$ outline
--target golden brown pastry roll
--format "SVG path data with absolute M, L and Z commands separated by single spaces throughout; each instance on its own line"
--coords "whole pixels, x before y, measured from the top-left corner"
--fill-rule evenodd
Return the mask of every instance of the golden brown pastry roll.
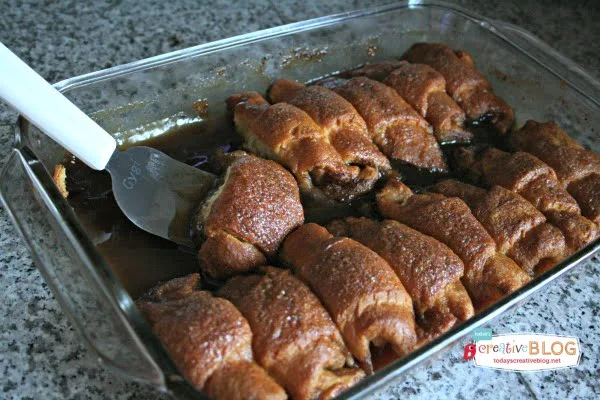
M 584 148 L 553 122 L 540 123 L 530 120 L 519 130 L 512 133 L 509 140 L 512 149 L 528 152 L 534 155 L 554 169 L 559 182 L 573 196 L 580 206 L 582 215 L 590 219 L 596 224 L 600 224 L 600 155 Z
M 377 195 L 377 204 L 382 215 L 403 223 L 442 242 L 458 255 L 464 263 L 465 271 L 462 281 L 470 296 L 477 312 L 520 287 L 531 278 L 509 258 L 496 251 L 495 243 L 483 226 L 477 220 L 463 200 L 456 197 L 447 197 L 438 193 L 413 194 L 411 190 L 396 178 L 391 178 Z
M 280 255 L 284 263 L 291 266 L 297 274 L 312 288 L 336 323 L 351 353 L 361 362 L 368 374 L 372 372 L 371 346 L 382 347 L 389 345 L 400 356 L 408 353 L 415 347 L 416 339 L 412 301 L 400 281 L 386 261 L 368 248 L 349 238 L 335 238 L 324 228 L 311 222 L 302 226 L 287 237 Z
M 235 307 L 227 300 L 213 297 L 209 292 L 199 290 L 199 274 L 193 274 L 186 277 L 173 280 L 154 289 L 143 299 L 136 303 L 178 368 L 192 385 L 203 393 L 216 399 L 287 399 L 286 393 L 268 374 L 253 361 L 251 342 L 252 334 L 249 324 Z
M 599 233 L 598 228 L 592 221 L 582 216 L 579 206 L 575 200 L 559 182 L 555 172 L 551 167 L 530 153 L 522 152 L 508 153 L 495 148 L 491 148 L 476 156 L 469 150 L 463 148 L 456 152 L 455 157 L 460 169 L 467 172 L 474 180 L 488 187 L 495 185 L 501 186 L 518 194 L 527 200 L 546 216 L 547 220 L 562 231 L 567 242 L 569 254 L 574 252 L 583 247 L 598 237 Z
M 365 245 L 385 259 L 394 270 L 412 299 L 415 313 L 416 330 L 419 346 L 431 340 L 473 315 L 473 304 L 460 280 L 464 272 L 464 265 L 458 256 L 442 243 L 405 225 L 393 220 L 376 221 L 371 219 L 350 217 L 343 220 L 335 220 L 328 225 L 327 230 L 335 235 L 348 237 Z
M 441 74 L 426 64 L 415 64 L 404 61 L 391 60 L 365 66 L 351 72 L 351 76 L 363 76 L 380 81 L 394 89 L 410 105 L 431 124 L 438 143 L 464 143 L 471 140 L 472 134 L 464 128 L 466 116 L 464 112 L 446 92 L 446 80 Z
M 315 85 L 309 86 L 286 79 L 279 79 L 274 82 L 269 91 L 270 100 L 274 103 L 288 103 L 306 112 L 324 131 L 329 138 L 330 142 L 347 164 L 358 165 L 364 167 L 369 166 L 375 168 L 381 173 L 391 169 L 389 161 L 378 149 L 371 139 L 365 122 L 350 103 L 334 92 L 324 87 Z
M 324 81 L 320 83 L 334 91 L 352 104 L 365 121 L 373 141 L 390 160 L 404 163 L 423 169 L 442 172 L 448 169 L 440 148 L 436 140 L 431 127 L 395 90 L 377 81 L 363 77 L 357 77 L 348 80 L 340 79 Z
M 303 223 L 304 217 L 297 184 L 292 175 L 277 163 L 239 152 L 241 155 L 235 159 L 225 172 L 223 182 L 218 188 L 204 203 L 197 214 L 194 228 L 204 241 L 199 252 L 201 268 L 213 278 L 220 279 L 264 265 L 267 259 L 275 256 L 284 238 L 294 229 Z
M 227 103 L 233 110 L 236 129 L 245 139 L 244 147 L 257 154 L 276 161 L 288 168 L 295 176 L 302 192 L 310 197 L 322 200 L 331 199 L 339 201 L 349 200 L 370 191 L 379 177 L 379 170 L 371 166 L 357 166 L 346 163 L 340 154 L 332 144 L 329 135 L 314 122 L 307 113 L 288 103 L 269 104 L 261 95 L 255 92 L 245 92 L 228 97 Z
M 442 74 L 447 82 L 446 89 L 451 96 L 462 108 L 470 120 L 478 120 L 484 117 L 489 117 L 491 122 L 501 133 L 505 133 L 514 123 L 514 111 L 502 99 L 494 94 L 490 84 L 477 69 L 471 56 L 465 51 L 455 51 L 445 44 L 437 43 L 416 43 L 402 57 L 412 63 L 419 63 L 428 65 Z
M 471 209 L 473 214 L 496 242 L 497 250 L 511 258 L 526 272 L 532 276 L 542 273 L 563 259 L 567 253 L 564 236 L 559 229 L 547 223 L 545 216 L 529 202 L 518 194 L 500 186 L 494 186 L 488 190 L 454 180 L 445 180 L 433 186 L 431 190 L 449 197 L 460 197 Z
M 319 300 L 305 284 L 288 270 L 271 267 L 265 267 L 262 275 L 239 276 L 231 278 L 217 293 L 230 300 L 242 313 L 249 323 L 253 333 L 253 351 L 256 359 L 294 399 L 302 400 L 331 398 L 351 386 L 363 377 L 364 373 L 356 365 L 342 338 L 340 332 Z

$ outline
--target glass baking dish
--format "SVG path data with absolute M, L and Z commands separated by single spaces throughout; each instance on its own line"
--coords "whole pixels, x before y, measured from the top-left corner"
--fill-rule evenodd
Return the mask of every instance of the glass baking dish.
M 411 1 L 300 22 L 210 43 L 65 80 L 54 85 L 116 138 L 123 147 L 153 135 L 167 134 L 169 126 L 191 122 L 202 123 L 191 104 L 201 98 L 210 105 L 210 118 L 222 118 L 225 114 L 224 98 L 242 89 L 264 92 L 275 78 L 285 77 L 305 82 L 366 63 L 401 55 L 412 44 L 419 41 L 444 42 L 453 47 L 469 51 L 498 94 L 514 107 L 519 125 L 530 119 L 542 121 L 553 119 L 582 144 L 597 151 L 600 145 L 593 127 L 600 126 L 600 85 L 579 67 L 521 28 L 474 14 L 457 6 L 437 1 Z M 120 374 L 186 398 L 204 398 L 186 384 L 135 307 L 131 297 L 96 248 L 75 212 L 61 196 L 48 171 L 65 156 L 65 151 L 21 118 L 16 129 L 15 147 L 7 161 L 0 180 L 1 200 L 46 281 L 86 344 L 101 362 Z M 341 395 L 345 398 L 359 398 L 400 377 L 413 367 L 448 348 L 472 330 L 506 313 L 594 254 L 600 246 L 600 241 L 596 241 L 496 304 L 416 351 L 392 363 Z

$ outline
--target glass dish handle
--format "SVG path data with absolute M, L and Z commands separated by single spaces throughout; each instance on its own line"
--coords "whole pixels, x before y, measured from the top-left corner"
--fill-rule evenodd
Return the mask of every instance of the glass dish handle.
M 557 75 L 565 81 L 571 82 L 576 90 L 588 97 L 595 104 L 600 105 L 600 85 L 597 80 L 577 64 L 560 53 L 528 31 L 518 26 L 506 22 L 495 20 L 482 23 L 501 37 L 511 43 L 543 66 Z
M 154 340 L 148 329 L 128 295 L 115 289 L 106 281 L 114 278 L 91 243 L 86 247 L 84 234 L 67 202 L 63 199 L 48 172 L 32 151 L 27 147 L 16 149 L 10 154 L 0 175 L 0 199 L 14 225 L 28 248 L 39 270 L 73 325 L 83 338 L 87 346 L 102 363 L 120 375 L 165 388 L 165 377 L 155 359 L 161 364 L 166 373 L 170 368 L 165 369 L 163 365 L 170 363 L 161 352 L 159 344 L 156 353 L 146 348 L 142 343 Z M 103 264 L 106 269 L 95 269 L 93 264 Z

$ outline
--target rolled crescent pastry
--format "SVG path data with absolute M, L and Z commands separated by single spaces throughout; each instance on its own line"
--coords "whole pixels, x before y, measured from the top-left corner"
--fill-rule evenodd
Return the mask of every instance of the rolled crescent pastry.
M 389 60 L 365 66 L 350 72 L 350 76 L 363 76 L 380 81 L 394 89 L 409 104 L 430 123 L 439 143 L 465 143 L 471 140 L 472 134 L 464 128 L 466 117 L 464 112 L 446 92 L 446 81 L 442 74 L 425 64 L 415 64 L 405 61 Z
M 416 43 L 402 57 L 412 63 L 419 63 L 428 65 L 442 74 L 447 82 L 447 91 L 462 108 L 469 119 L 476 120 L 486 117 L 490 118 L 491 123 L 497 128 L 500 133 L 506 133 L 512 126 L 514 122 L 514 113 L 511 107 L 493 92 L 490 84 L 477 69 L 471 55 L 465 51 L 456 51 L 444 44 L 438 43 Z
M 221 185 L 215 191 L 202 205 L 194 222 L 195 233 L 203 240 L 199 253 L 200 265 L 204 272 L 216 279 L 223 279 L 235 274 L 245 272 L 266 264 L 268 260 L 274 257 L 286 235 L 304 222 L 304 215 L 297 184 L 292 175 L 277 163 L 240 152 L 235 152 L 237 156 L 233 157 L 233 161 L 224 174 Z
M 324 399 L 333 397 L 354 384 L 364 376 L 363 370 L 357 367 L 341 336 L 337 327 L 314 293 L 298 278 L 293 275 L 290 271 L 272 267 L 266 267 L 260 270 L 263 274 L 233 277 L 218 291 L 219 295 L 228 299 L 240 310 L 251 326 L 253 333 L 253 347 L 256 360 L 262 366 L 297 400 Z
M 415 194 L 405 185 L 396 178 L 391 178 L 377 195 L 377 204 L 382 215 L 386 218 L 394 219 L 442 242 L 457 254 L 464 263 L 465 271 L 462 281 L 470 296 L 476 311 L 484 308 L 520 287 L 532 278 L 525 272 L 509 258 L 496 251 L 496 244 L 490 235 L 472 213 L 464 201 L 456 197 L 447 197 L 438 193 Z
M 371 166 L 357 166 L 346 162 L 332 144 L 331 139 L 304 111 L 288 103 L 281 103 L 270 105 L 258 92 L 245 92 L 228 97 L 227 103 L 233 110 L 236 129 L 245 139 L 244 147 L 256 154 L 277 161 L 291 171 L 295 176 L 301 190 L 305 195 L 321 200 L 346 201 L 370 191 L 379 177 L 379 170 Z
M 418 345 L 422 345 L 448 330 L 457 324 L 471 317 L 474 312 L 472 302 L 460 280 L 464 272 L 464 266 L 460 258 L 441 242 L 394 220 L 375 221 L 371 219 L 350 217 L 343 220 L 335 220 L 328 225 L 327 229 L 336 236 L 345 236 L 353 239 L 368 247 L 385 259 L 394 270 L 412 299 L 414 308 Z
M 496 148 L 489 148 L 477 156 L 471 151 L 463 148 L 455 152 L 454 158 L 459 168 L 468 174 L 474 181 L 487 187 L 498 185 L 517 193 L 527 200 L 546 216 L 547 220 L 562 231 L 566 238 L 568 254 L 575 252 L 597 238 L 600 233 L 595 223 L 581 215 L 581 210 L 575 199 L 568 192 L 559 181 L 554 170 L 547 164 L 532 154 L 520 151 L 513 153 L 508 153 Z
M 252 335 L 249 324 L 235 307 L 227 300 L 214 297 L 210 292 L 199 290 L 199 274 L 193 274 L 186 277 L 172 280 L 155 288 L 143 299 L 136 303 L 178 368 L 193 386 L 208 396 L 218 399 L 229 400 L 241 400 L 251 398 L 275 400 L 288 398 L 285 391 L 259 366 L 254 362 L 251 345 Z
M 540 123 L 530 120 L 522 128 L 512 134 L 509 141 L 514 149 L 531 153 L 553 168 L 559 181 L 566 190 L 573 196 L 580 206 L 582 215 L 593 221 L 596 225 L 600 224 L 600 155 L 584 148 L 553 122 Z
M 420 115 L 393 89 L 380 82 L 364 77 L 357 77 L 348 80 L 340 79 L 321 81 L 320 84 L 329 88 L 351 103 L 365 121 L 371 137 L 373 141 L 390 160 L 432 171 L 445 172 L 447 167 L 444 157 L 428 122 Z
M 412 301 L 400 281 L 386 261 L 368 248 L 349 238 L 335 238 L 324 228 L 312 222 L 302 226 L 292 233 L 285 241 L 280 255 L 284 263 L 290 266 L 311 288 L 320 299 L 339 328 L 349 349 L 356 359 L 360 361 L 367 372 L 372 372 L 372 360 L 370 346 L 381 347 L 388 345 L 400 356 L 408 353 L 415 347 L 416 339 Z
M 470 207 L 473 214 L 487 231 L 496 243 L 498 251 L 513 259 L 521 268 L 531 276 L 538 275 L 547 270 L 563 259 L 567 253 L 564 235 L 559 229 L 547 223 L 545 216 L 523 197 L 500 186 L 494 186 L 488 190 L 454 180 L 445 180 L 433 186 L 431 190 L 449 197 L 459 197 Z

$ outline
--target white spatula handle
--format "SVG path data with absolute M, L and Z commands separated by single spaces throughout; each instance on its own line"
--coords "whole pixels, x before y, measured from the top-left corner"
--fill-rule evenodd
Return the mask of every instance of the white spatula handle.
M 116 141 L 103 129 L 15 55 L 0 42 L 0 97 L 46 134 L 92 168 L 101 170 L 105 168 L 116 147 Z

